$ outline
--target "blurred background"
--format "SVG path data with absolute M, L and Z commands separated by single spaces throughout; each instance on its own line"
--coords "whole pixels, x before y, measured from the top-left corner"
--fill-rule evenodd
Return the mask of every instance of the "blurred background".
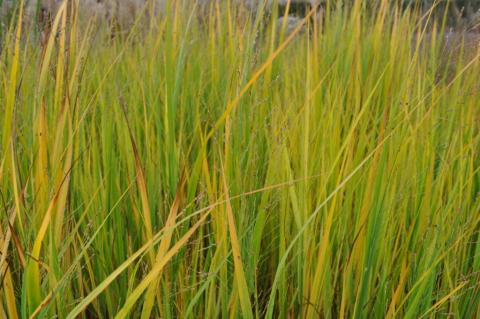
M 416 8 L 420 10 L 428 10 L 435 4 L 434 17 L 442 21 L 445 16 L 448 27 L 457 31 L 480 31 L 480 0 L 398 0 L 403 8 Z M 168 0 L 83 0 L 78 1 L 80 9 L 87 17 L 96 16 L 107 21 L 113 21 L 122 26 L 127 27 L 132 24 L 134 18 L 144 5 L 150 5 L 152 10 L 162 13 L 167 5 Z M 56 10 L 63 0 L 25 0 L 26 8 L 25 12 L 30 22 L 42 23 L 46 16 L 53 16 Z M 325 7 L 328 1 L 332 6 L 350 4 L 356 0 L 344 0 L 340 1 L 334 0 L 291 0 L 291 8 L 300 8 L 304 11 L 313 5 L 318 5 L 319 8 Z M 21 2 L 18 0 L 0 0 L 0 21 L 4 29 L 5 28 L 15 8 Z M 234 0 L 240 6 L 254 12 L 262 0 Z M 226 0 L 181 0 L 187 5 L 197 2 L 197 4 L 206 8 L 213 3 L 220 3 Z M 267 7 L 271 10 L 275 5 L 284 8 L 288 0 L 267 0 Z M 371 6 L 377 6 L 381 1 L 370 1 Z

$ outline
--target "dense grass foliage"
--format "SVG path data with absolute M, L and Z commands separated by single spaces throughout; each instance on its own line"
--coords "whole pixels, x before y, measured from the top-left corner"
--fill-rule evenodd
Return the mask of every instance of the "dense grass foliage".
M 226 6 L 213 8 L 207 18 L 198 20 L 194 12 L 172 8 L 166 19 L 149 19 L 149 26 L 137 24 L 128 35 L 112 36 L 106 26 L 79 22 L 62 7 L 43 42 L 23 27 L 21 10 L 5 35 L 0 56 L 0 152 L 1 227 L 0 232 L 0 317 L 15 318 L 235 318 L 411 318 L 434 317 L 475 318 L 480 314 L 480 155 L 479 59 L 464 59 L 460 48 L 453 58 L 443 55 L 440 37 L 421 29 L 430 18 L 387 8 L 388 0 L 368 15 L 359 1 L 352 7 L 327 11 L 321 25 L 308 18 L 303 22 L 313 24 L 286 35 L 260 17 L 251 17 Z

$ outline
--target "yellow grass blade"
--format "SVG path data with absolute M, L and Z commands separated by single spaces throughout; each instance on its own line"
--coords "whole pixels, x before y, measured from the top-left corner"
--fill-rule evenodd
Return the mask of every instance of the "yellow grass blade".
M 409 268 L 405 260 L 402 264 L 402 270 L 401 268 L 400 278 L 396 289 L 392 297 L 389 308 L 387 313 L 386 318 L 394 318 L 394 314 L 396 310 L 396 304 L 401 296 L 401 294 L 404 290 L 404 287 L 406 276 L 408 272 L 408 268 Z
M 20 216 L 20 202 L 18 193 L 16 169 L 14 156 L 13 149 L 11 153 L 12 167 L 12 183 L 14 188 L 15 206 L 12 214 L 8 219 L 8 224 L 9 228 L 7 230 L 5 237 L 2 235 L 0 236 L 2 239 L 2 243 L 0 243 L 1 248 L 0 253 L 0 269 L 1 271 L 6 263 L 10 241 L 12 234 L 10 227 L 15 224 L 15 219 L 16 221 L 17 216 Z M 19 251 L 19 255 L 23 253 Z M 21 225 L 21 220 L 19 224 Z
M 161 272 L 163 268 L 169 261 L 187 242 L 190 238 L 195 232 L 203 223 L 209 214 L 207 213 L 200 218 L 198 222 L 193 225 L 165 255 L 164 258 L 157 263 L 155 265 L 152 269 L 144 278 L 141 282 L 133 291 L 128 297 L 124 305 L 114 318 L 118 319 L 125 318 L 135 303 L 141 295 L 148 287 L 152 281 L 156 279 Z
M 162 236 L 165 231 L 163 228 L 150 240 L 146 242 L 143 246 L 130 256 L 105 279 L 86 296 L 82 299 L 78 305 L 67 315 L 66 319 L 71 319 L 75 318 L 100 294 L 131 264 L 146 251 Z M 165 256 L 161 264 L 156 264 L 155 268 L 151 270 L 150 274 L 154 274 L 161 271 L 164 265 L 168 262 L 167 258 L 170 259 L 193 234 L 196 229 L 201 226 L 201 225 L 209 214 L 205 213 L 201 218 L 172 248 Z M 142 290 L 140 294 L 147 288 L 155 276 L 149 276 L 148 281 L 146 276 L 142 282 Z M 134 303 L 138 297 L 133 301 Z M 137 289 L 141 286 L 139 285 Z
M 42 99 L 44 92 L 47 80 L 48 72 L 55 42 L 58 30 L 59 25 L 64 15 L 64 11 L 66 10 L 67 1 L 63 1 L 59 8 L 56 16 L 51 28 L 51 30 L 42 61 L 42 65 L 40 73 L 37 94 L 38 99 Z
M 219 127 L 236 107 L 239 103 L 241 99 L 249 90 L 256 82 L 260 77 L 269 67 L 282 51 L 287 47 L 289 43 L 293 41 L 297 34 L 301 31 L 303 26 L 311 17 L 315 12 L 315 8 L 312 8 L 302 21 L 290 34 L 280 46 L 273 52 L 269 55 L 267 59 L 258 69 L 239 93 L 233 100 L 228 103 L 224 112 L 216 122 L 214 126 L 207 136 L 206 140 L 208 141 Z
M 250 296 L 246 280 L 241 257 L 240 247 L 236 230 L 232 207 L 231 205 L 229 191 L 223 167 L 222 168 L 222 176 L 226 199 L 226 210 L 231 244 L 234 263 L 234 269 L 235 281 L 239 296 L 240 302 L 243 318 L 247 318 L 249 319 L 253 318 L 253 313 L 251 304 L 250 300 Z
M 451 298 L 469 282 L 462 282 L 462 283 L 458 285 L 458 286 L 445 296 L 438 301 L 421 316 L 420 318 L 423 318 L 446 302 Z
M 0 273 L 3 276 L 2 281 L 2 288 L 5 295 L 5 301 L 7 310 L 8 318 L 17 319 L 18 315 L 16 304 L 15 292 L 13 283 L 12 276 L 8 263 L 0 263 Z M 0 246 L 5 247 L 5 237 L 0 227 Z M 7 255 L 6 250 L 2 249 L 1 253 L 2 257 Z
M 4 164 L 8 157 L 8 151 L 10 147 L 10 140 L 12 133 L 13 116 L 15 104 L 15 95 L 17 88 L 17 75 L 19 66 L 20 54 L 20 44 L 22 33 L 24 0 L 21 0 L 15 39 L 14 56 L 10 73 L 9 85 L 6 93 L 5 110 L 2 139 L 3 155 L 4 156 L 1 160 L 0 169 L 0 182 L 2 184 Z
M 158 251 L 156 256 L 155 263 L 159 263 L 165 256 L 168 251 L 170 245 L 174 230 L 177 216 L 180 204 L 183 194 L 183 188 L 185 180 L 183 176 L 179 184 L 179 188 L 177 192 L 165 225 L 165 233 L 160 243 Z M 149 319 L 154 303 L 156 293 L 156 289 L 158 284 L 158 280 L 154 280 L 150 285 L 147 290 L 141 316 L 142 319 Z
M 142 215 L 144 223 L 146 234 L 146 240 L 150 240 L 153 236 L 153 231 L 151 219 L 151 213 L 148 199 L 146 182 L 144 173 L 139 153 L 130 126 L 126 112 L 125 108 L 122 108 L 123 112 L 127 125 L 131 144 L 134 155 L 135 163 L 137 186 L 140 192 L 142 207 Z M 150 255 L 151 262 L 153 263 L 154 259 L 153 252 L 151 252 Z M 126 107 L 123 104 L 122 107 Z

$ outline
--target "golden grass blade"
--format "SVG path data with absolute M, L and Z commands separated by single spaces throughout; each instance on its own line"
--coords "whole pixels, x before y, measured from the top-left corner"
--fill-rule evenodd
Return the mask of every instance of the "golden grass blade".
M 240 247 L 236 230 L 232 207 L 231 205 L 229 191 L 223 166 L 222 167 L 222 177 L 226 200 L 226 209 L 230 239 L 234 263 L 235 283 L 240 300 L 240 304 L 243 318 L 249 319 L 254 318 L 250 299 L 250 295 L 245 277 L 241 255 Z
M 389 318 L 394 318 L 394 314 L 396 310 L 396 304 L 401 296 L 402 293 L 404 289 L 405 280 L 408 272 L 408 266 L 406 262 L 403 262 L 399 281 L 391 300 L 389 308 L 387 313 L 386 318 L 391 319 Z
M 62 237 L 62 231 L 64 224 L 64 217 L 66 209 L 68 192 L 70 183 L 70 170 L 72 166 L 73 148 L 74 144 L 73 137 L 73 131 L 71 122 L 69 120 L 68 127 L 68 134 L 69 138 L 63 165 L 63 169 L 57 180 L 56 186 L 59 190 L 59 196 L 55 214 L 54 237 L 57 244 L 60 244 Z M 57 166 L 62 167 L 61 162 L 58 162 Z M 62 137 L 58 136 L 57 138 L 59 139 Z M 63 132 L 63 127 L 61 129 Z M 68 105 L 68 102 L 65 103 Z
M 3 276 L 4 276 L 3 281 L 3 291 L 5 295 L 5 300 L 7 311 L 8 316 L 7 318 L 15 319 L 19 318 L 16 304 L 16 300 L 14 287 L 14 283 L 10 269 L 7 268 L 2 274 L 5 273 Z
M 159 263 L 165 256 L 170 246 L 171 241 L 175 227 L 178 212 L 183 195 L 183 189 L 185 181 L 183 175 L 180 181 L 178 189 L 164 228 L 165 232 L 164 236 L 161 241 L 159 246 L 155 261 L 155 263 Z M 158 280 L 154 280 L 150 285 L 147 290 L 141 316 L 142 319 L 146 319 L 150 318 L 151 313 L 154 303 L 155 296 L 158 283 Z
M 11 154 L 12 164 L 12 177 L 14 190 L 15 202 L 15 206 L 12 213 L 8 218 L 7 223 L 8 221 L 8 228 L 5 236 L 1 235 L 3 243 L 0 243 L 1 248 L 0 253 L 0 274 L 6 263 L 11 237 L 13 235 L 11 227 L 15 223 L 17 216 L 20 216 L 20 203 L 18 194 L 17 183 L 17 179 L 15 163 L 14 154 L 12 150 Z M 21 257 L 23 252 L 19 251 Z M 19 224 L 21 225 L 21 219 Z
M 68 1 L 63 1 L 59 8 L 56 16 L 52 25 L 49 36 L 42 61 L 42 65 L 39 77 L 37 96 L 40 99 L 42 99 L 47 81 L 48 71 L 52 57 L 54 47 L 59 25 L 65 14 L 66 6 Z
M 235 98 L 227 104 L 226 109 L 217 121 L 212 129 L 207 135 L 206 139 L 207 141 L 212 137 L 215 132 L 239 103 L 241 99 L 249 90 L 256 82 L 260 77 L 269 67 L 282 51 L 283 51 L 302 29 L 304 25 L 311 17 L 315 12 L 315 8 L 312 8 L 299 24 L 289 35 L 274 52 L 270 54 L 264 63 L 262 64 Z
M 26 260 L 24 250 L 21 243 L 19 238 L 16 233 L 13 227 L 9 222 L 8 224 L 9 230 L 11 234 L 12 239 L 15 246 L 16 251 L 18 255 L 20 264 L 21 267 L 24 268 L 26 267 Z M 1 269 L 1 265 L 0 267 Z
M 29 317 L 29 319 L 33 319 L 37 317 L 43 309 L 45 309 L 52 300 L 53 296 L 54 295 L 50 292 L 45 298 L 32 313 Z
M 17 166 L 15 162 L 15 158 L 14 154 L 15 154 L 13 147 L 13 142 L 9 145 L 11 145 L 11 167 L 12 185 L 14 196 L 15 204 L 16 218 L 18 218 L 18 222 L 17 224 L 20 231 L 20 234 L 23 235 L 24 231 L 24 227 L 23 225 L 24 219 L 22 215 L 21 207 L 22 203 L 21 198 L 23 198 L 20 193 L 19 190 L 18 181 Z M 1 266 L 1 261 L 0 264 Z
M 117 319 L 125 318 L 128 314 L 130 310 L 141 295 L 148 287 L 152 281 L 156 279 L 161 272 L 163 268 L 169 261 L 187 242 L 199 227 L 203 224 L 209 213 L 205 213 L 199 220 L 199 221 L 192 226 L 165 255 L 163 259 L 157 263 L 155 265 L 152 269 L 144 278 L 141 282 L 133 291 L 128 297 L 124 305 L 120 310 L 115 317 Z
M 15 292 L 13 283 L 12 276 L 8 263 L 4 262 L 5 263 L 0 264 L 0 274 L 2 274 L 2 289 L 5 297 L 5 302 L 7 310 L 8 318 L 16 319 L 19 318 L 17 310 Z M 6 239 L 1 228 L 0 229 L 0 246 L 5 247 L 5 243 Z M 0 253 L 1 253 L 2 257 L 7 255 L 3 249 Z
M 14 56 L 10 73 L 9 85 L 6 94 L 4 123 L 3 124 L 2 145 L 3 149 L 2 151 L 4 156 L 1 160 L 0 169 L 0 184 L 3 180 L 3 174 L 4 164 L 8 157 L 8 151 L 10 147 L 10 139 L 12 135 L 12 127 L 15 103 L 15 94 L 17 90 L 17 76 L 20 60 L 20 43 L 22 35 L 23 15 L 24 1 L 20 0 L 20 7 L 15 38 Z
M 146 233 L 146 240 L 151 240 L 153 236 L 153 231 L 151 219 L 151 214 L 150 207 L 148 199 L 146 182 L 144 173 L 140 157 L 137 146 L 134 139 L 130 126 L 126 112 L 125 105 L 122 105 L 123 109 L 123 113 L 126 121 L 131 144 L 134 155 L 135 161 L 136 176 L 137 184 L 140 193 L 142 206 L 142 215 Z M 151 262 L 153 263 L 154 259 L 153 253 L 154 252 L 150 253 Z
M 443 297 L 438 301 L 421 316 L 420 318 L 424 318 L 425 317 L 433 311 L 438 308 L 446 302 L 451 298 L 460 290 L 464 287 L 466 286 L 467 282 L 463 282 L 460 284 L 454 289 L 449 293 Z

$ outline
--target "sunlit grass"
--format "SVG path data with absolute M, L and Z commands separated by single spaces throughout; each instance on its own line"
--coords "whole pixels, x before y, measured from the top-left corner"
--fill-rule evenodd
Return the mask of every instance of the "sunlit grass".
M 0 317 L 119 318 L 410 318 L 433 317 L 475 318 L 480 314 L 480 235 L 480 130 L 480 63 L 476 54 L 445 56 L 440 35 L 432 36 L 430 14 L 421 16 L 389 7 L 386 0 L 373 10 L 358 2 L 352 8 L 327 8 L 321 25 L 309 18 L 291 34 L 283 34 L 263 17 L 247 15 L 226 4 L 212 8 L 204 18 L 175 2 L 164 19 L 139 17 L 129 34 L 118 35 L 106 25 L 75 16 L 67 4 L 59 10 L 46 41 L 23 27 L 21 10 L 3 37 L 0 59 L 0 119 L 1 127 L 0 180 L 2 220 L 0 231 Z

